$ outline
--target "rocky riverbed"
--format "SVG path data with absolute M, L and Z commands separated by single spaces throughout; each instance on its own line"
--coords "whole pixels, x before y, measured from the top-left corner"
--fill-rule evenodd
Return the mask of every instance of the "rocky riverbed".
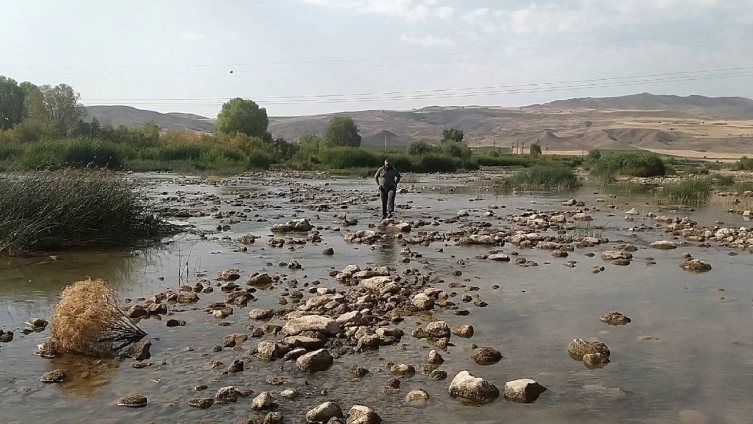
M 748 422 L 747 397 L 753 382 L 737 377 L 753 368 L 750 273 L 753 236 L 744 217 L 727 215 L 725 209 L 676 210 L 642 197 L 616 197 L 586 189 L 573 193 L 496 195 L 483 187 L 484 175 L 420 176 L 399 195 L 396 219 L 379 220 L 377 196 L 370 182 L 305 175 L 264 174 L 213 181 L 158 175 L 140 176 L 157 208 L 187 230 L 158 246 L 128 251 L 58 252 L 44 257 L 6 259 L 0 270 L 0 365 L 0 422 L 257 422 L 439 423 L 518 422 L 600 423 L 627 420 L 655 423 Z M 149 334 L 145 340 L 114 359 L 92 360 L 36 349 L 50 333 L 43 322 L 62 287 L 87 276 L 109 280 L 121 297 L 121 306 Z

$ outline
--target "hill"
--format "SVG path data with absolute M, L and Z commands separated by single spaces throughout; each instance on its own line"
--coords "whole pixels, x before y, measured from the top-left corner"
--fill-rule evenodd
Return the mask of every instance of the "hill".
M 537 142 L 550 151 L 605 149 L 640 149 L 691 150 L 705 152 L 753 153 L 753 100 L 735 97 L 671 96 L 644 93 L 622 97 L 568 99 L 516 108 L 471 106 L 461 107 L 429 107 L 408 111 L 372 110 L 319 115 L 270 118 L 270 130 L 274 136 L 292 140 L 306 134 L 321 134 L 332 117 L 342 115 L 351 116 L 360 127 L 364 146 L 383 146 L 386 138 L 388 146 L 404 146 L 417 139 L 439 142 L 443 129 L 452 127 L 464 130 L 467 142 L 472 146 L 491 145 L 506 147 Z M 210 132 L 213 120 L 192 114 L 173 113 L 165 114 L 122 106 L 96 106 L 87 108 L 90 116 L 96 116 L 101 122 L 116 125 L 139 126 L 151 121 L 165 129 L 184 129 Z

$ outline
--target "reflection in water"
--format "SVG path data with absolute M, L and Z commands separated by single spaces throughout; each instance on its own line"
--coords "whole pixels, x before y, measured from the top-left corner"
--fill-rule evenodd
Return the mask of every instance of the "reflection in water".
M 395 239 L 390 238 L 378 245 L 377 250 L 377 266 L 389 266 L 393 267 L 397 266 L 398 262 L 398 257 L 400 248 Z
M 120 360 L 112 359 L 98 359 L 72 355 L 64 355 L 61 357 L 55 358 L 49 361 L 48 370 L 59 369 L 63 370 L 67 374 L 64 383 L 56 385 L 61 391 L 78 396 L 89 397 L 96 395 L 98 390 L 108 385 L 116 374 L 121 364 Z

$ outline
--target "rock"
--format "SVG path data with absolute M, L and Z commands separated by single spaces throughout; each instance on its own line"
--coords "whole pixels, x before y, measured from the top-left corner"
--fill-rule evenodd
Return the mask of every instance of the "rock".
M 140 341 L 135 343 L 130 347 L 129 352 L 129 357 L 136 360 L 143 360 L 151 358 L 150 350 L 151 346 L 151 341 Z
M 408 404 L 412 406 L 421 406 L 428 402 L 429 396 L 427 392 L 422 389 L 414 389 L 409 392 L 406 396 L 405 401 Z
M 13 340 L 14 334 L 12 331 L 6 331 L 0 330 L 0 342 L 3 343 L 7 343 Z
M 430 297 L 424 293 L 420 293 L 415 295 L 411 302 L 418 310 L 429 310 L 433 309 L 434 305 L 434 299 Z
M 233 373 L 235 373 L 240 372 L 244 370 L 244 362 L 241 360 L 234 360 L 228 368 L 228 372 Z
M 397 375 L 405 377 L 410 377 L 415 375 L 415 369 L 412 365 L 406 364 L 395 364 L 390 368 L 390 372 Z
M 176 299 L 178 303 L 195 303 L 199 301 L 200 300 L 198 295 L 192 291 L 182 291 L 178 294 L 177 299 Z
M 463 338 L 471 338 L 474 334 L 474 330 L 473 326 L 469 325 L 458 325 L 451 328 L 451 333 L 456 336 Z
M 651 247 L 656 249 L 665 250 L 669 250 L 677 248 L 673 241 L 662 240 L 651 243 Z
M 362 377 L 366 376 L 369 372 L 369 370 L 355 364 L 348 368 L 348 371 L 352 374 L 357 377 Z
M 42 318 L 33 318 L 26 322 L 33 328 L 33 329 L 38 331 L 46 328 L 48 324 L 48 321 Z
M 593 219 L 591 216 L 585 213 L 577 213 L 573 215 L 573 220 L 576 221 L 592 221 Z
M 264 424 L 283 424 L 283 416 L 282 412 L 269 412 L 265 417 L 263 423 Z
M 333 248 L 330 247 L 328 248 L 323 249 L 322 254 L 324 255 L 331 256 L 335 253 Z
M 281 358 L 286 354 L 285 350 L 278 343 L 273 340 L 265 340 L 258 343 L 257 348 L 257 357 L 262 360 L 267 361 L 273 361 L 277 359 Z
M 66 374 L 62 369 L 56 369 L 46 372 L 41 376 L 40 381 L 44 383 L 56 383 L 61 382 L 65 380 Z
M 244 342 L 248 340 L 248 336 L 246 334 L 238 333 L 234 333 L 228 335 L 223 338 L 223 347 L 233 347 Z
M 128 317 L 134 319 L 135 319 L 150 315 L 148 311 L 144 306 L 140 305 L 133 305 L 127 310 L 126 315 Z
M 299 369 L 304 372 L 311 373 L 325 370 L 329 368 L 333 365 L 333 358 L 327 349 L 322 349 L 308 353 L 300 357 L 295 361 Z
M 604 366 L 610 362 L 608 357 L 601 353 L 591 353 L 583 355 L 582 361 L 587 368 L 593 369 L 598 368 Z
M 365 288 L 375 293 L 381 293 L 389 284 L 393 283 L 392 277 L 386 276 L 374 276 L 376 277 L 367 278 L 361 281 L 361 285 Z
M 626 325 L 631 322 L 631 319 L 619 312 L 610 312 L 600 316 L 600 321 L 607 324 L 616 326 L 619 325 Z
M 236 387 L 229 386 L 218 389 L 215 395 L 215 400 L 220 403 L 233 403 L 237 402 L 238 397 L 238 393 L 235 388 Z
M 257 410 L 263 410 L 270 409 L 272 405 L 272 398 L 270 392 L 262 392 L 254 398 L 252 402 L 252 409 Z
M 168 319 L 166 322 L 166 326 L 169 327 L 173 327 L 184 326 L 186 325 L 186 321 L 174 319 Z
M 350 410 L 348 414 L 347 424 L 380 424 L 382 421 L 381 417 L 373 410 L 369 407 L 358 405 L 354 405 Z
M 607 346 L 601 342 L 589 342 L 582 339 L 573 339 L 568 345 L 567 350 L 573 359 L 582 360 L 583 355 L 598 353 L 609 359 L 610 352 Z
M 435 321 L 430 323 L 425 327 L 424 331 L 427 337 L 434 338 L 448 338 L 452 335 L 450 329 L 447 324 L 443 321 Z
M 273 309 L 262 309 L 256 308 L 249 311 L 249 318 L 256 320 L 267 320 L 272 318 L 275 313 Z
M 310 410 L 306 414 L 306 422 L 311 423 L 327 423 L 332 418 L 345 418 L 339 405 L 333 402 L 325 402 Z
M 410 232 L 412 228 L 410 224 L 405 222 L 401 222 L 403 223 L 399 223 L 392 225 L 392 228 L 398 231 L 403 232 Z
M 266 273 L 257 273 L 252 275 L 247 282 L 247 284 L 253 286 L 257 287 L 262 286 L 268 286 L 273 283 L 273 279 Z
M 136 393 L 132 393 L 124 396 L 118 399 L 117 404 L 119 406 L 123 406 L 127 407 L 136 408 L 144 407 L 147 405 L 148 401 L 146 397 Z
M 428 363 L 432 365 L 440 365 L 445 362 L 444 361 L 443 357 L 435 350 L 431 350 L 428 355 Z
M 239 279 L 240 277 L 240 271 L 237 269 L 228 269 L 221 271 L 218 275 L 218 279 L 224 281 L 234 281 Z
M 432 370 L 429 375 L 430 379 L 440 381 L 438 380 L 443 380 L 447 378 L 447 372 L 443 370 Z
M 606 251 L 601 254 L 602 260 L 608 261 L 621 260 L 625 260 L 630 261 L 633 257 L 631 253 L 624 251 Z
M 505 384 L 504 391 L 504 397 L 511 401 L 522 403 L 533 403 L 539 396 L 541 394 L 547 390 L 546 388 L 535 381 L 531 379 L 520 379 L 518 380 L 510 381 Z
M 461 209 L 456 213 L 457 217 L 467 217 L 470 215 L 468 211 L 464 209 Z
M 295 389 L 290 388 L 292 389 L 287 389 L 281 392 L 280 393 L 281 396 L 286 399 L 290 400 L 294 400 L 300 397 L 300 393 Z
M 187 402 L 189 406 L 195 407 L 201 409 L 206 409 L 210 407 L 214 404 L 214 399 L 212 398 L 192 398 L 187 401 Z
M 468 371 L 461 371 L 455 376 L 450 385 L 448 390 L 451 397 L 457 397 L 479 403 L 486 403 L 494 401 L 499 397 L 500 393 L 497 387 L 483 379 L 472 376 Z
M 496 253 L 498 254 L 493 254 L 488 256 L 487 259 L 489 260 L 503 262 L 508 262 L 510 261 L 510 257 L 508 255 L 500 253 Z
M 314 331 L 331 336 L 336 335 L 340 330 L 340 326 L 337 321 L 329 317 L 314 315 L 308 315 L 288 320 L 281 331 L 288 336 L 294 336 L 304 332 Z
M 494 364 L 500 361 L 503 357 L 501 353 L 497 350 L 493 348 L 489 347 L 480 347 L 473 352 L 472 358 L 475 362 L 481 365 L 489 365 Z
M 283 224 L 274 224 L 271 229 L 272 232 L 306 232 L 310 231 L 313 227 L 307 219 L 298 219 L 289 221 Z
M 697 273 L 707 272 L 712 269 L 711 265 L 706 262 L 702 261 L 698 259 L 690 259 L 683 261 L 680 265 L 681 268 L 687 271 Z

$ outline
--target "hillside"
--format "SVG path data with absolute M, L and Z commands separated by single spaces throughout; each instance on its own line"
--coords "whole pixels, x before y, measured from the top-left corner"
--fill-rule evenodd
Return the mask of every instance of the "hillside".
M 638 149 L 693 150 L 703 152 L 718 152 L 753 153 L 753 100 L 733 97 L 717 98 L 698 96 L 681 97 L 646 93 L 621 97 L 569 99 L 517 108 L 469 106 L 465 107 L 430 107 L 409 111 L 376 110 L 305 116 L 270 118 L 270 130 L 274 136 L 292 140 L 306 134 L 321 134 L 332 116 L 345 115 L 352 117 L 360 127 L 364 145 L 379 147 L 384 145 L 386 138 L 388 146 L 404 146 L 417 139 L 439 142 L 444 128 L 452 127 L 464 130 L 469 145 L 493 145 L 504 147 L 537 142 L 550 151 L 605 149 Z M 139 126 L 151 121 L 165 129 L 187 129 L 197 131 L 212 131 L 211 119 L 190 114 L 176 113 L 165 114 L 122 106 L 97 106 L 87 108 L 91 116 L 96 116 L 101 122 L 116 125 Z

